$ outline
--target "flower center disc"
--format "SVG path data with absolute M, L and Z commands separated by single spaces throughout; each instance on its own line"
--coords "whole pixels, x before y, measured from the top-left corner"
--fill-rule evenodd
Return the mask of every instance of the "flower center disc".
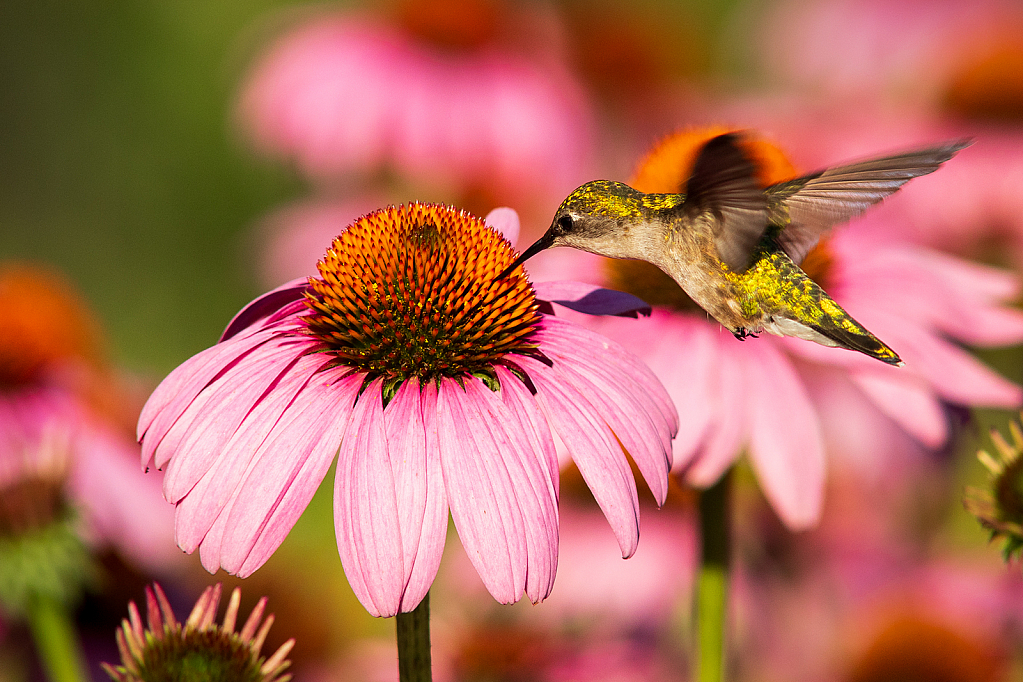
M 305 318 L 308 328 L 336 358 L 336 365 L 347 365 L 367 373 L 369 379 L 381 377 L 393 388 L 414 375 L 424 381 L 475 374 L 496 388 L 493 365 L 502 364 L 507 353 L 531 354 L 537 347 L 534 337 L 540 317 L 533 289 L 520 270 L 496 282 L 495 278 L 516 256 L 508 242 L 479 218 L 449 206 L 414 204 L 386 208 L 362 217 L 337 237 L 318 267 L 321 278 L 311 278 L 306 302 L 312 312 Z

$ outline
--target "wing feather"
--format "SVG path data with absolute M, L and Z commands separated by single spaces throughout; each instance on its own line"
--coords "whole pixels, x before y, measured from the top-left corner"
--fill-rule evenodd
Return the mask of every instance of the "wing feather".
M 755 178 L 756 168 L 739 145 L 741 134 L 727 133 L 713 138 L 704 144 L 697 157 L 692 175 L 686 184 L 686 199 L 681 208 L 691 220 L 709 213 L 714 226 L 715 242 L 719 258 L 733 270 L 742 271 L 748 267 L 754 250 L 767 227 L 767 198 L 762 188 L 758 186 Z
M 973 143 L 968 140 L 957 140 L 942 145 L 836 167 L 768 188 L 767 193 L 770 202 L 772 218 L 780 212 L 780 221 L 789 221 L 778 235 L 778 242 L 794 262 L 800 263 L 822 234 L 833 226 L 857 216 L 896 191 L 911 179 L 934 172 L 959 151 Z

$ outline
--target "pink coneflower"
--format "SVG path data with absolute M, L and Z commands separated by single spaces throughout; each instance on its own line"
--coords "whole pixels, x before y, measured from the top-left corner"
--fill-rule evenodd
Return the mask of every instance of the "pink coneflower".
M 522 190 L 559 195 L 578 183 L 588 161 L 591 115 L 584 94 L 557 57 L 533 61 L 497 44 L 492 38 L 509 20 L 500 3 L 419 2 L 405 2 L 399 22 L 390 23 L 372 16 L 338 12 L 321 14 L 297 25 L 276 41 L 257 62 L 241 91 L 239 110 L 242 124 L 262 151 L 296 161 L 299 169 L 316 180 L 330 180 L 360 172 L 396 171 L 402 176 L 436 188 L 477 189 L 482 177 L 496 191 L 523 196 Z M 464 20 L 462 28 L 437 21 L 446 17 Z
M 674 443 L 675 465 L 693 485 L 710 486 L 746 449 L 768 500 L 789 527 L 813 526 L 820 514 L 825 468 L 819 393 L 847 390 L 870 407 L 862 413 L 873 428 L 856 434 L 866 445 L 852 448 L 856 454 L 884 441 L 887 429 L 900 428 L 928 448 L 938 448 L 949 438 L 943 403 L 1008 407 L 1020 403 L 1021 389 L 991 371 L 946 338 L 978 345 L 1010 344 L 1023 338 L 1023 315 L 999 304 L 1015 295 L 1018 282 L 1006 273 L 911 246 L 892 247 L 862 239 L 855 228 L 840 229 L 801 264 L 846 310 L 899 352 L 907 366 L 893 369 L 848 352 L 822 347 L 796 339 L 761 338 L 741 344 L 692 303 L 680 288 L 658 269 L 637 261 L 607 261 L 563 249 L 537 257 L 543 270 L 632 292 L 655 306 L 652 317 L 625 328 L 604 317 L 586 323 L 629 346 L 652 367 L 676 402 L 684 425 Z M 713 127 L 672 136 L 650 154 L 629 184 L 644 192 L 682 192 L 696 151 L 705 140 L 725 130 Z M 779 149 L 763 142 L 749 151 L 760 165 L 764 185 L 797 176 Z
M 0 530 L 22 532 L 45 525 L 74 508 L 81 521 L 76 530 L 98 546 L 115 545 L 125 556 L 154 570 L 165 569 L 179 554 L 170 545 L 173 519 L 160 499 L 160 482 L 142 475 L 137 466 L 138 446 L 122 431 L 124 393 L 102 357 L 99 330 L 79 296 L 59 277 L 33 265 L 0 263 L 0 414 Z
M 493 277 L 514 260 L 510 244 L 481 220 L 451 207 L 414 204 L 368 214 L 342 231 L 319 264 L 320 277 L 289 283 L 255 300 L 233 319 L 218 344 L 187 361 L 164 380 L 145 406 L 139 424 L 143 463 L 166 469 L 164 496 L 177 506 L 177 540 L 185 552 L 199 549 L 203 566 L 248 576 L 268 559 L 302 512 L 337 454 L 338 458 L 334 500 L 336 534 L 344 570 L 357 597 L 373 615 L 388 616 L 415 609 L 433 582 L 443 550 L 449 510 L 467 553 L 492 595 L 501 602 L 516 602 L 524 591 L 534 603 L 549 595 L 556 570 L 558 539 L 558 466 L 553 433 L 567 446 L 617 536 L 623 557 L 634 553 L 638 539 L 638 503 L 635 483 L 623 450 L 631 455 L 657 499 L 663 501 L 677 415 L 666 393 L 646 367 L 614 342 L 543 312 L 522 272 L 496 282 Z

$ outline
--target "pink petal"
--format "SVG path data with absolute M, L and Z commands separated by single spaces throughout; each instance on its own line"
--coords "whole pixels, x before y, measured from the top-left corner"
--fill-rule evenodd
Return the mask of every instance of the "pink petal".
M 792 529 L 803 529 L 815 525 L 820 517 L 823 499 L 825 461 L 823 444 L 816 414 L 798 374 L 776 345 L 771 343 L 748 344 L 746 362 L 746 396 L 748 400 L 750 419 L 750 456 L 765 495 L 787 526 Z
M 571 386 L 560 383 L 550 372 L 548 367 L 530 358 L 522 358 L 519 363 L 527 372 L 537 391 L 537 399 L 549 424 L 553 427 L 570 453 L 585 481 L 612 528 L 625 559 L 636 551 L 639 533 L 639 507 L 635 481 L 625 456 L 613 433 L 604 421 L 601 410 L 593 406 L 588 398 Z
M 399 605 L 399 611 L 408 612 L 417 607 L 432 585 L 441 561 L 447 532 L 448 510 L 435 421 L 436 405 L 436 389 L 432 383 L 422 388 L 414 377 L 404 383 L 384 411 L 385 431 L 387 436 L 396 497 L 406 583 Z
M 934 393 L 922 380 L 907 373 L 900 373 L 897 369 L 887 372 L 882 369 L 873 372 L 857 371 L 849 376 L 882 411 L 928 448 L 939 448 L 947 439 L 947 422 L 941 406 Z
M 154 461 L 155 452 L 168 432 L 198 394 L 212 381 L 227 368 L 242 360 L 256 348 L 270 340 L 272 336 L 270 332 L 242 333 L 227 342 L 218 344 L 197 354 L 172 371 L 154 391 L 142 409 L 137 429 L 137 435 L 142 444 L 142 467 Z M 166 462 L 165 457 L 157 466 Z
M 599 353 L 591 357 L 585 353 L 576 353 L 576 359 L 621 368 L 639 388 L 635 395 L 649 405 L 650 411 L 666 424 L 672 437 L 677 431 L 679 423 L 678 413 L 673 402 L 658 378 L 642 360 L 622 346 L 605 337 L 573 323 L 546 316 L 540 335 L 541 340 L 549 339 L 564 348 L 566 343 L 577 343 L 578 347 L 599 349 Z
M 531 567 L 527 570 L 526 594 L 534 604 L 551 594 L 558 566 L 558 510 L 560 469 L 555 445 L 550 429 L 538 407 L 533 396 L 520 380 L 503 367 L 497 365 L 496 370 L 501 387 L 500 394 L 510 417 L 519 421 L 518 428 L 528 442 L 528 448 L 525 454 L 535 456 L 540 475 L 531 480 L 535 493 L 542 499 L 552 499 L 554 503 L 554 527 L 548 529 L 548 533 L 553 535 L 554 541 L 546 545 L 547 551 L 545 555 L 543 545 L 530 549 L 531 556 L 537 556 L 539 568 Z M 537 471 L 527 467 L 535 476 Z
M 520 220 L 518 214 L 514 209 L 507 207 L 499 207 L 490 211 L 485 218 L 485 223 L 489 226 L 496 230 L 514 247 L 518 239 L 520 230 Z
M 112 543 L 133 560 L 153 571 L 165 571 L 183 556 L 174 543 L 174 507 L 166 502 L 160 493 L 161 475 L 154 473 L 144 474 L 138 467 L 138 446 L 98 424 L 83 424 L 74 437 L 75 454 L 69 479 L 69 486 L 88 523 L 89 530 L 101 539 Z
M 339 380 L 338 370 L 317 372 L 298 395 L 254 454 L 252 464 L 225 514 L 231 541 L 222 545 L 220 564 L 225 570 L 244 578 L 259 568 L 280 545 L 307 506 L 334 459 L 351 415 L 362 377 L 357 374 Z
M 748 436 L 749 422 L 749 408 L 746 392 L 748 388 L 745 363 L 745 346 L 726 333 L 715 336 L 718 353 L 717 374 L 708 400 L 715 410 L 716 418 L 712 421 L 705 440 L 690 468 L 686 470 L 686 480 L 697 487 L 710 487 L 738 459 L 742 447 Z M 761 338 L 748 343 L 772 343 L 770 339 Z
M 529 433 L 523 433 L 523 421 L 510 413 L 501 398 L 475 377 L 464 379 L 464 389 L 452 380 L 442 380 L 438 394 L 438 422 L 442 464 L 452 517 L 467 554 L 491 594 L 503 604 L 517 601 L 529 582 L 535 586 L 531 599 L 542 600 L 551 584 L 556 566 L 558 531 L 556 497 L 550 471 L 542 462 L 548 459 L 548 454 L 536 452 Z
M 274 385 L 281 376 L 293 372 L 299 355 L 292 343 L 280 343 L 281 337 L 276 337 L 248 355 L 243 363 L 233 366 L 200 392 L 164 438 L 155 454 L 155 462 L 160 465 L 168 461 L 164 483 L 164 495 L 169 502 L 176 503 L 182 499 L 225 451 L 226 446 L 244 420 L 267 392 L 274 390 Z M 327 361 L 321 358 L 321 364 Z
M 1018 407 L 1023 400 L 1023 392 L 1018 385 L 1004 378 L 984 365 L 973 356 L 939 337 L 920 334 L 911 343 L 907 338 L 902 355 L 908 367 L 915 370 L 925 377 L 936 392 L 943 398 L 951 402 L 967 405 L 1007 408 Z
M 191 552 L 202 543 L 204 564 L 211 571 L 220 565 L 219 554 L 220 550 L 219 541 L 206 541 L 206 536 L 224 510 L 229 508 L 238 494 L 240 485 L 253 463 L 257 451 L 284 413 L 291 407 L 296 396 L 312 378 L 324 361 L 322 357 L 307 355 L 301 358 L 278 381 L 251 410 L 223 447 L 223 451 L 186 496 L 178 502 L 176 533 L 179 546 L 187 552 Z M 286 458 L 296 456 L 290 452 L 281 455 Z
M 644 356 L 657 376 L 661 378 L 678 411 L 680 422 L 678 433 L 673 442 L 673 465 L 676 470 L 687 469 L 710 434 L 711 425 L 721 416 L 713 397 L 718 393 L 719 329 L 693 316 L 655 311 L 653 318 L 659 321 L 656 327 L 646 323 L 645 335 L 660 335 L 660 343 Z
M 843 264 L 842 291 L 838 301 L 852 311 L 879 308 L 914 321 L 927 329 L 933 329 L 971 344 L 988 345 L 1014 344 L 1023 339 L 1023 313 L 997 303 L 1012 296 L 1018 288 L 1018 280 L 1009 273 L 967 262 L 920 248 L 904 248 L 866 256 L 866 262 Z
M 547 325 L 541 343 L 544 353 L 554 362 L 551 373 L 557 381 L 574 387 L 586 395 L 600 396 L 605 420 L 644 476 L 658 505 L 663 504 L 667 494 L 667 477 L 671 464 L 671 432 L 669 424 L 659 418 L 656 405 L 647 399 L 642 387 L 614 364 L 602 361 L 604 347 L 609 342 L 589 332 L 578 333 L 579 327 L 565 323 Z M 568 338 L 559 338 L 559 333 L 572 332 Z
M 362 604 L 374 616 L 392 616 L 398 612 L 407 574 L 403 559 L 402 539 L 394 480 L 385 428 L 381 395 L 381 382 L 379 378 L 367 387 L 356 404 L 348 431 L 342 440 L 336 473 L 334 500 L 335 528 L 340 557 L 351 587 Z

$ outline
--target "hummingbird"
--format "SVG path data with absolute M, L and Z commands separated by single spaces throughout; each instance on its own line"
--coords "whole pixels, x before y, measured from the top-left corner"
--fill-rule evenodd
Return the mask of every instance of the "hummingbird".
M 823 345 L 851 349 L 898 367 L 903 364 L 897 353 L 857 322 L 798 266 L 827 230 L 860 214 L 916 177 L 932 173 L 973 141 L 963 140 L 829 168 L 764 188 L 756 182 L 756 167 L 743 148 L 744 133 L 730 132 L 709 139 L 699 151 L 684 193 L 642 193 L 623 183 L 605 180 L 590 181 L 573 191 L 559 207 L 548 230 L 499 275 L 499 279 L 542 250 L 558 246 L 567 246 L 607 257 L 648 261 L 668 274 L 692 300 L 740 340 L 765 332 L 810 340 Z

